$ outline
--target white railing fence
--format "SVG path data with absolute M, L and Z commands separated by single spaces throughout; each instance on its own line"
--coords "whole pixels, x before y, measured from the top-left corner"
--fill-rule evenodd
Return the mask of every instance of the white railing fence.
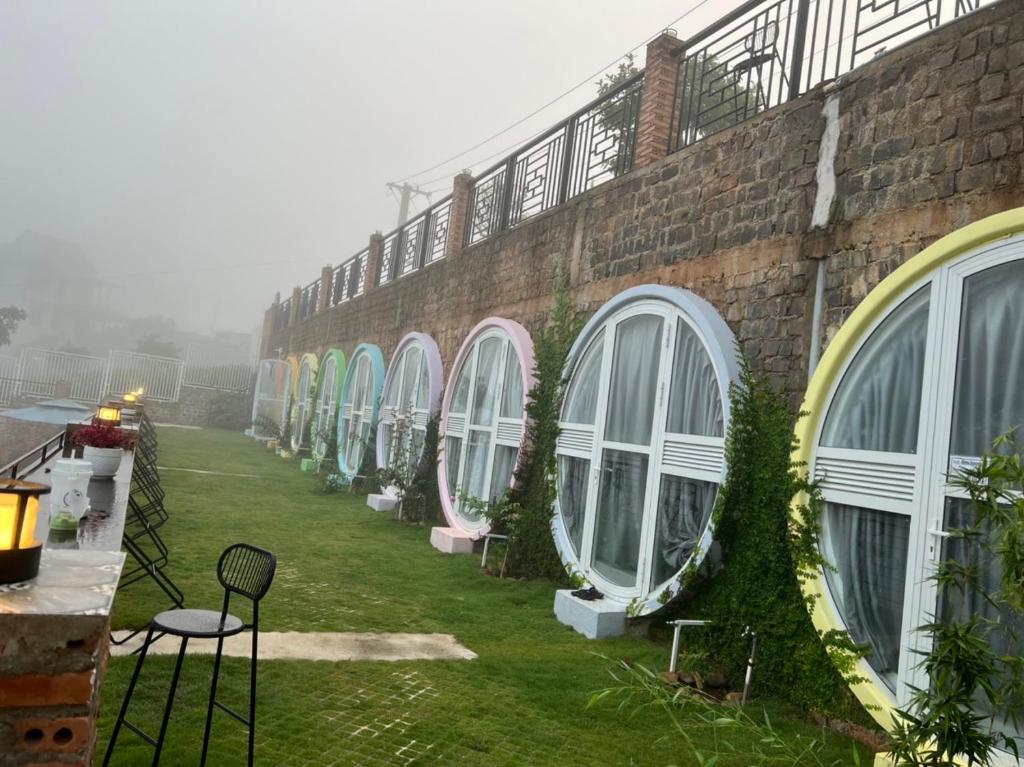
M 223 350 L 210 348 L 202 349 L 190 345 L 187 350 L 184 366 L 183 385 L 227 391 L 248 391 L 253 385 L 255 361 L 251 359 L 234 359 L 226 358 Z
M 184 371 L 184 361 L 179 359 L 124 351 L 110 351 L 108 370 L 105 392 L 114 395 L 120 395 L 143 388 L 146 398 L 155 400 L 172 402 L 178 400 Z
M 66 397 L 91 403 L 97 403 L 103 396 L 107 365 L 106 358 L 30 347 L 22 349 L 19 361 L 16 395 L 41 398 L 52 398 L 56 396 L 58 384 L 67 384 Z

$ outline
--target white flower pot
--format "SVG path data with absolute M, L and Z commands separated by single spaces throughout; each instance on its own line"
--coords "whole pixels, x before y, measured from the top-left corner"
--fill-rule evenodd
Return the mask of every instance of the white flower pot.
M 119 468 L 123 453 L 122 448 L 99 448 L 86 446 L 82 457 L 93 465 L 93 477 L 111 477 L 115 475 Z

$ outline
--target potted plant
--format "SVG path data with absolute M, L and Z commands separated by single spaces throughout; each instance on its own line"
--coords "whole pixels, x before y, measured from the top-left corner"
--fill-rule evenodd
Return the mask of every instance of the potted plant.
M 112 477 L 119 468 L 124 449 L 130 445 L 130 436 L 123 430 L 116 427 L 100 424 L 94 421 L 92 425 L 76 430 L 71 437 L 73 444 L 84 448 L 83 458 L 93 464 L 93 477 Z

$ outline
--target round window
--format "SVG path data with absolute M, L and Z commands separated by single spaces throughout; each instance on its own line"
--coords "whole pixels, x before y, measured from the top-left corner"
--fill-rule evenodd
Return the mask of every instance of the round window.
M 418 333 L 409 333 L 399 344 L 394 354 L 385 379 L 382 405 L 376 443 L 377 464 L 382 468 L 390 466 L 393 458 L 402 455 L 411 466 L 418 462 L 422 453 L 428 421 L 438 408 L 442 384 L 442 364 L 436 343 L 428 336 Z
M 883 725 L 890 725 L 892 705 L 906 703 L 913 688 L 929 684 L 918 664 L 925 639 L 916 629 L 942 612 L 941 601 L 929 576 L 939 561 L 963 556 L 948 530 L 962 526 L 972 512 L 968 497 L 946 480 L 960 468 L 975 464 L 996 437 L 1024 423 L 1024 211 L 1014 211 L 984 220 L 936 243 L 889 275 L 855 310 L 828 347 L 812 379 L 804 406 L 808 414 L 797 427 L 801 455 L 825 498 L 819 547 L 832 567 L 807 588 L 818 597 L 813 619 L 821 630 L 846 629 L 853 640 L 869 649 L 859 671 L 866 680 L 853 689 Z M 1008 619 L 979 597 L 974 609 L 992 620 Z M 981 577 L 998 579 L 998 573 L 986 572 Z
M 294 451 L 310 447 L 308 432 L 316 386 L 318 363 L 317 355 L 310 353 L 306 353 L 300 358 L 298 377 L 293 399 L 291 444 Z
M 265 440 L 277 439 L 282 431 L 288 419 L 288 405 L 291 387 L 291 369 L 288 361 L 273 359 L 265 359 L 260 362 L 253 402 L 252 417 L 252 434 L 256 439 Z
M 338 420 L 338 463 L 340 471 L 348 477 L 354 477 L 361 469 L 366 451 L 373 448 L 370 441 L 377 423 L 378 410 L 384 377 L 383 357 L 378 347 L 371 344 L 359 344 L 349 362 L 342 391 L 340 416 Z
M 604 305 L 589 321 L 570 352 L 565 374 L 568 382 L 561 413 L 557 455 L 557 497 L 554 530 L 556 545 L 568 570 L 582 576 L 611 599 L 630 604 L 633 615 L 652 612 L 678 593 L 680 572 L 706 555 L 711 543 L 710 519 L 717 492 L 725 474 L 724 441 L 729 418 L 728 386 L 739 370 L 733 334 L 711 305 L 686 290 L 650 284 L 627 290 Z
M 318 462 L 324 459 L 336 432 L 336 419 L 346 367 L 344 354 L 339 350 L 331 349 L 323 356 L 318 374 L 316 403 L 312 431 L 312 455 Z
M 443 447 L 438 465 L 438 477 L 443 508 L 450 526 L 473 535 L 484 535 L 489 527 L 479 508 L 479 503 L 488 503 L 500 498 L 511 485 L 520 454 L 525 428 L 526 397 L 532 385 L 533 347 L 528 332 L 516 322 L 490 317 L 479 323 L 463 343 L 451 372 L 443 403 L 440 430 Z

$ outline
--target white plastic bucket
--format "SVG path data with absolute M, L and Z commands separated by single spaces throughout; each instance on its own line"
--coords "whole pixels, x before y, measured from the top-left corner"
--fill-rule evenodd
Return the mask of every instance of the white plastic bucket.
M 90 461 L 71 458 L 61 458 L 56 461 L 51 473 L 52 490 L 51 501 L 51 517 L 62 511 L 68 511 L 78 520 L 89 511 L 88 485 L 93 473 L 93 466 Z

